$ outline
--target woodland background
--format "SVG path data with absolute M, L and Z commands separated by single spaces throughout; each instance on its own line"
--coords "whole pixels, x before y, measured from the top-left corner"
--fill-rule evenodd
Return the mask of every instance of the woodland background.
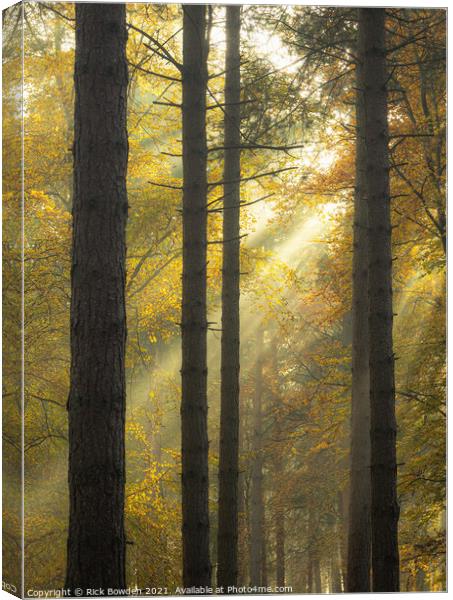
M 277 542 L 283 535 L 285 580 L 295 592 L 343 592 L 345 579 L 351 379 L 351 285 L 355 134 L 353 45 L 354 8 L 249 5 L 243 7 L 241 24 L 242 136 L 255 147 L 242 153 L 242 201 L 248 204 L 241 209 L 241 318 L 240 581 L 249 581 L 251 519 L 258 503 L 262 508 L 263 583 L 277 584 Z M 172 65 L 148 49 L 146 31 L 155 35 L 178 58 L 181 54 L 181 7 L 177 5 L 127 4 L 129 77 L 128 106 L 129 155 L 128 178 L 129 212 L 127 235 L 127 479 L 126 498 L 127 578 L 130 586 L 181 586 L 180 417 L 181 191 L 182 163 L 180 110 L 181 88 Z M 445 33 L 444 10 L 387 9 L 392 47 L 389 105 L 393 239 L 394 324 L 398 434 L 398 481 L 401 590 L 445 590 Z M 26 3 L 24 20 L 25 166 L 25 559 L 27 588 L 61 588 L 64 580 L 67 527 L 67 401 L 69 381 L 69 328 L 73 118 L 74 4 Z M 4 205 L 4 340 L 13 350 L 4 371 L 4 472 L 9 483 L 17 477 L 20 443 L 17 247 L 20 174 L 17 98 L 21 72 L 18 53 L 18 12 L 13 8 L 4 14 L 4 121 Z M 216 556 L 217 482 L 219 434 L 221 244 L 208 244 L 208 367 L 211 554 Z M 208 101 L 209 181 L 222 181 L 223 112 L 225 31 L 223 6 L 212 6 Z M 19 497 L 13 485 L 4 508 L 5 553 L 13 553 L 21 546 L 16 508 Z M 221 239 L 222 218 L 213 189 L 208 236 L 212 243 Z M 254 465 L 262 464 L 261 492 L 252 498 Z

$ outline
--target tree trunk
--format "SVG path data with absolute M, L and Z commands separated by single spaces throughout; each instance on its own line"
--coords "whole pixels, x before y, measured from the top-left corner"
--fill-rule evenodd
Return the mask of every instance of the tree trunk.
M 415 591 L 419 592 L 426 591 L 430 591 L 427 587 L 426 576 L 425 572 L 421 569 L 417 569 L 416 574 L 416 587 Z
M 261 559 L 261 586 L 266 587 L 268 586 L 267 565 L 267 548 L 266 523 L 264 507 L 264 500 L 263 505 L 262 530 L 262 536 Z M 264 487 L 263 483 L 261 487 Z
M 243 454 L 243 450 L 245 446 L 245 431 L 247 430 L 246 413 L 244 409 L 243 417 L 240 421 L 239 434 L 239 453 L 240 459 L 239 463 L 240 467 L 238 481 L 238 584 L 243 586 L 248 579 L 247 575 L 248 569 L 248 526 L 249 520 L 248 515 L 247 488 L 247 483 L 245 475 L 245 466 L 242 459 Z M 243 403 L 241 403 L 241 408 L 244 408 Z
M 308 593 L 307 584 L 307 568 L 306 566 L 299 572 L 300 580 L 300 587 L 299 585 L 300 593 L 303 594 Z
M 386 65 L 385 34 L 385 9 L 360 9 L 359 26 L 364 43 L 363 64 L 365 119 L 365 140 L 367 152 L 366 168 L 368 217 L 369 295 L 369 329 L 371 420 L 371 465 L 372 579 L 374 592 L 399 591 L 398 520 L 399 512 L 397 497 L 396 431 L 393 345 L 392 336 L 393 311 L 392 302 L 392 264 L 389 174 L 387 85 L 388 77 Z
M 353 245 L 352 329 L 352 390 L 349 505 L 348 528 L 347 592 L 370 592 L 371 530 L 370 431 L 370 395 L 369 362 L 368 307 L 368 224 L 365 188 L 366 152 L 364 128 L 365 124 L 362 59 L 364 50 L 363 29 L 359 30 L 358 48 L 359 59 L 356 66 L 356 134 L 355 183 Z
M 337 594 L 343 592 L 342 585 L 340 568 L 339 565 L 340 557 L 338 549 L 334 549 L 336 550 L 331 557 L 330 567 L 331 593 Z
M 209 586 L 211 581 L 211 567 L 209 554 L 208 469 L 207 398 L 207 356 L 206 272 L 207 224 L 207 188 L 206 105 L 207 67 L 206 5 L 183 5 L 183 176 L 184 180 L 183 203 L 183 277 L 182 300 L 182 403 L 181 407 L 182 447 L 183 582 L 185 587 L 200 586 Z
M 348 526 L 347 508 L 345 508 L 349 503 L 349 496 L 350 486 L 348 485 L 346 489 L 338 491 L 337 496 L 337 502 L 339 517 L 339 525 L 338 529 L 339 541 L 339 559 L 340 573 L 343 584 L 345 590 L 347 577 L 347 548 Z
M 250 532 L 251 537 L 250 546 L 250 580 L 251 586 L 262 586 L 263 562 L 264 532 L 263 474 L 262 439 L 262 406 L 263 384 L 263 332 L 261 328 L 257 332 L 256 350 L 257 354 L 255 369 L 255 390 L 253 424 L 252 457 L 251 491 Z
M 105 587 L 120 588 L 125 587 L 125 553 L 124 510 L 125 460 L 124 448 L 125 422 L 125 353 L 126 331 L 125 296 L 125 232 L 127 216 L 126 176 L 128 152 L 126 120 L 127 80 L 125 4 L 108 5 L 83 3 L 76 6 L 75 111 L 73 235 L 72 260 L 71 337 L 71 366 L 68 404 L 69 420 L 69 486 L 70 508 L 66 585 L 70 589 L 78 588 L 87 596 L 87 589 Z
M 218 527 L 218 585 L 223 586 L 226 593 L 229 586 L 236 586 L 238 577 L 238 486 L 239 464 L 239 348 L 240 248 L 239 232 L 240 228 L 240 131 L 240 17 L 241 7 L 237 5 L 226 6 L 226 54 L 224 138 L 226 148 L 224 162 L 223 249 L 222 282 L 222 325 L 221 348 L 221 412 L 220 435 Z
M 314 592 L 318 594 L 322 593 L 321 573 L 320 564 L 320 560 L 317 555 L 312 561 L 312 565 L 313 575 L 312 584 L 314 584 Z
M 285 587 L 285 519 L 283 510 L 278 510 L 276 517 L 276 585 L 279 587 Z
M 283 588 L 285 584 L 285 523 L 284 500 L 282 492 L 283 486 L 284 461 L 283 461 L 281 444 L 283 437 L 281 418 L 281 406 L 279 390 L 279 368 L 278 359 L 279 359 L 277 338 L 278 332 L 275 332 L 272 341 L 271 351 L 272 369 L 272 377 L 275 383 L 273 394 L 274 434 L 276 446 L 274 453 L 273 468 L 274 472 L 273 483 L 275 531 L 275 544 L 276 566 L 275 572 L 276 578 L 276 585 Z
M 310 553 L 307 563 L 307 592 L 310 593 L 314 593 L 313 584 L 313 561 Z

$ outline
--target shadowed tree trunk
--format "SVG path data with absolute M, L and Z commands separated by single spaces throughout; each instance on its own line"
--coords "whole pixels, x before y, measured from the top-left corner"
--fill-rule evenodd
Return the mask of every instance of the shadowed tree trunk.
M 370 432 L 370 399 L 368 313 L 368 229 L 365 187 L 366 153 L 364 125 L 365 125 L 363 67 L 362 63 L 364 48 L 363 29 L 359 29 L 358 45 L 359 60 L 356 65 L 356 139 L 353 250 L 352 323 L 352 396 L 350 462 L 350 487 L 348 525 L 347 592 L 370 592 L 371 532 Z
M 392 303 L 392 264 L 389 174 L 387 86 L 388 79 L 385 44 L 385 9 L 360 9 L 359 26 L 364 43 L 363 58 L 363 72 L 365 119 L 365 141 L 367 153 L 366 168 L 368 218 L 369 294 L 369 329 L 371 420 L 371 496 L 372 548 L 372 588 L 374 592 L 399 591 L 398 521 L 399 513 L 397 498 L 396 430 L 393 344 L 392 337 L 393 312 Z
M 308 593 L 312 593 L 316 590 L 313 589 L 313 562 L 310 554 L 307 563 L 307 591 Z
M 237 5 L 226 6 L 226 42 L 224 132 L 225 149 L 224 163 L 223 248 L 222 283 L 221 383 L 221 412 L 220 435 L 218 527 L 218 585 L 223 586 L 226 593 L 228 586 L 237 586 L 238 572 L 238 485 L 239 463 L 239 349 L 240 247 L 239 233 L 240 229 L 240 132 L 240 17 L 241 7 Z
M 429 589 L 427 586 L 426 576 L 425 572 L 421 569 L 417 569 L 416 574 L 416 587 L 415 591 L 429 591 Z
M 300 576 L 300 583 L 299 590 L 300 588 L 302 594 L 307 593 L 307 569 L 306 564 L 302 570 L 301 569 Z M 293 582 L 293 579 L 289 579 L 292 580 Z
M 322 592 L 321 575 L 320 564 L 320 560 L 318 556 L 316 556 L 313 560 L 312 564 L 313 574 L 313 579 L 314 589 L 313 591 L 318 594 Z
M 271 351 L 272 371 L 272 376 L 275 382 L 275 387 L 273 391 L 274 438 L 276 445 L 273 463 L 274 476 L 273 480 L 274 510 L 275 548 L 275 567 L 276 585 L 282 588 L 285 584 L 285 518 L 283 488 L 283 478 L 284 464 L 281 445 L 283 441 L 283 434 L 280 413 L 281 405 L 279 379 L 279 360 L 277 337 L 277 333 L 275 333 L 272 339 Z
M 250 534 L 250 582 L 252 586 L 262 586 L 263 564 L 264 531 L 263 473 L 262 438 L 263 363 L 263 332 L 260 326 L 257 332 L 256 349 L 257 354 L 255 368 L 255 392 L 253 416 L 252 462 L 251 485 Z
M 121 588 L 125 586 L 124 491 L 125 479 L 124 429 L 125 425 L 125 377 L 124 364 L 126 333 L 125 294 L 125 231 L 127 216 L 126 176 L 128 149 L 126 120 L 127 81 L 125 5 L 121 4 L 112 5 L 83 3 L 76 5 L 75 102 L 74 183 L 72 266 L 71 331 L 71 366 L 68 404 L 69 422 L 69 485 L 70 511 L 67 562 L 66 588 L 81 588 L 85 596 L 87 589 L 104 587 Z
M 316 518 L 316 509 L 310 500 L 308 508 L 307 533 L 307 547 L 308 569 L 308 593 L 320 593 L 321 589 L 320 558 L 320 554 L 318 544 L 318 522 Z
M 242 458 L 242 454 L 245 443 L 245 432 L 247 428 L 246 414 L 244 409 L 243 417 L 240 421 L 239 432 L 239 453 L 240 459 L 239 463 L 240 467 L 238 481 L 238 581 L 239 585 L 243 585 L 247 581 L 248 563 L 248 525 L 249 521 L 248 514 L 247 487 L 247 481 L 245 476 L 246 466 L 243 462 Z M 242 401 L 240 407 L 243 408 Z
M 284 510 L 278 509 L 276 516 L 276 585 L 280 587 L 285 586 L 285 527 Z
M 182 299 L 182 398 L 181 413 L 182 435 L 182 506 L 183 528 L 183 579 L 185 587 L 200 586 L 209 586 L 211 581 L 211 566 L 209 553 L 208 468 L 207 399 L 207 356 L 206 272 L 207 224 L 207 188 L 206 105 L 207 70 L 206 5 L 184 5 L 183 36 L 183 167 L 184 188 L 183 195 L 183 276 Z
M 341 578 L 345 589 L 347 577 L 347 552 L 348 522 L 348 518 L 347 514 L 349 502 L 349 492 L 350 486 L 345 486 L 347 487 L 343 490 L 338 491 L 337 496 L 337 504 L 340 521 L 338 529 L 339 539 L 339 562 Z
M 267 530 L 266 523 L 266 518 L 264 506 L 264 497 L 263 500 L 263 521 L 262 519 L 263 525 L 262 527 L 263 531 L 262 539 L 261 560 L 261 586 L 266 587 L 268 586 L 267 565 L 267 538 L 266 534 Z M 264 490 L 264 483 L 263 481 L 262 486 Z

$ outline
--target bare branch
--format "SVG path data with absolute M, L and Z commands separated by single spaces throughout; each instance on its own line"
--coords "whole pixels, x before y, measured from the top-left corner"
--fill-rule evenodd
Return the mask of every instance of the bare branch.
M 249 235 L 247 234 L 242 234 L 242 235 L 232 238 L 226 240 L 208 241 L 207 243 L 208 245 L 217 244 L 221 244 L 228 243 L 230 242 L 239 240 Z
M 251 176 L 234 180 L 224 181 L 226 180 L 221 180 L 214 182 L 208 183 L 208 187 L 213 187 L 227 184 L 240 182 L 240 183 L 244 182 L 258 179 L 267 176 L 276 175 L 283 172 L 297 169 L 297 167 L 288 167 L 276 170 L 258 174 Z
M 160 73 L 147 69 L 144 68 L 139 65 L 134 64 L 129 61 L 128 60 L 128 64 L 134 68 L 139 70 L 144 73 L 162 78 L 168 80 L 181 83 L 183 81 L 182 80 L 176 77 L 171 76 Z
M 276 194 L 272 193 L 267 195 L 250 202 L 242 202 L 236 205 L 230 206 L 226 206 L 214 209 L 209 209 L 208 212 L 211 213 L 221 212 L 225 210 L 236 208 L 239 208 L 249 206 L 265 200 L 275 195 Z M 219 199 L 214 200 L 217 202 L 224 198 L 223 197 Z
M 148 183 L 154 186 L 166 188 L 168 189 L 183 190 L 183 186 L 176 186 L 168 184 L 162 184 L 157 182 L 149 181 L 148 182 Z
M 263 149 L 287 152 L 291 150 L 300 149 L 305 147 L 305 144 L 285 145 L 275 145 L 277 146 L 262 144 L 243 144 L 245 145 L 231 146 L 220 146 L 209 148 L 208 152 L 222 151 L 231 149 L 250 150 Z

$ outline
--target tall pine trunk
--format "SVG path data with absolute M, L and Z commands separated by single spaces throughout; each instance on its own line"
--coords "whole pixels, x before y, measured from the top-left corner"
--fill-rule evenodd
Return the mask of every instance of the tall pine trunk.
M 209 586 L 211 581 L 211 566 L 209 553 L 208 466 L 207 399 L 207 329 L 206 296 L 207 198 L 206 96 L 207 72 L 206 5 L 184 5 L 183 34 L 183 179 L 183 277 L 182 300 L 182 403 L 181 408 L 182 450 L 183 579 L 185 587 L 200 586 Z
M 393 344 L 392 335 L 393 314 L 392 299 L 392 264 L 388 132 L 387 83 L 388 79 L 385 42 L 385 9 L 360 9 L 359 23 L 360 33 L 364 41 L 363 60 L 364 104 L 365 108 L 365 142 L 367 151 L 366 170 L 368 219 L 369 295 L 369 331 L 371 420 L 371 495 L 372 549 L 372 588 L 374 592 L 399 591 L 398 521 L 399 513 L 397 497 L 396 429 Z
M 125 586 L 124 492 L 125 478 L 125 352 L 126 330 L 125 295 L 125 232 L 127 216 L 126 176 L 128 152 L 126 109 L 128 76 L 126 57 L 126 10 L 123 4 L 110 5 L 83 3 L 76 6 L 75 109 L 74 173 L 71 321 L 71 356 L 70 389 L 68 401 L 69 425 L 69 485 L 70 511 L 67 562 L 66 588 L 80 588 L 85 596 L 87 589 L 104 587 L 121 588 Z
M 251 504 L 250 513 L 250 585 L 262 586 L 263 565 L 264 531 L 263 473 L 262 438 L 262 412 L 263 390 L 263 332 L 261 328 L 257 331 L 256 350 L 257 354 L 255 368 L 255 393 L 253 411 L 252 463 L 250 500 Z
M 221 404 L 219 482 L 218 529 L 218 586 L 224 586 L 226 593 L 228 586 L 237 586 L 238 572 L 238 486 L 239 464 L 239 349 L 240 247 L 239 233 L 240 229 L 240 142 L 240 17 L 241 7 L 237 5 L 226 6 L 226 42 L 224 132 L 225 151 L 224 162 L 223 246 L 222 285 L 221 385 Z
M 370 421 L 369 337 L 368 332 L 368 224 L 365 185 L 366 157 L 363 67 L 362 63 L 364 48 L 363 29 L 359 29 L 358 45 L 359 60 L 356 65 L 356 138 L 353 246 L 352 311 L 352 399 L 351 422 L 350 467 L 350 482 L 348 528 L 347 583 L 346 588 L 348 592 L 370 592 L 371 532 Z

